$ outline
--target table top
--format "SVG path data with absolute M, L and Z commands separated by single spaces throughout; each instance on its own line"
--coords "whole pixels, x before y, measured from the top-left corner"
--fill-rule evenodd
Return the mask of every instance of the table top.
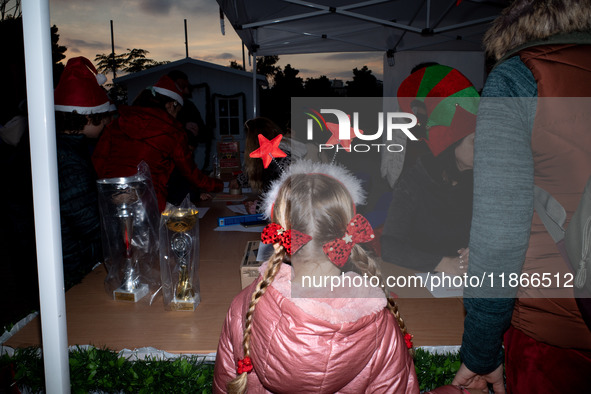
M 221 330 L 229 305 L 234 297 L 241 289 L 239 268 L 247 241 L 260 239 L 260 234 L 249 232 L 214 232 L 218 216 L 229 216 L 233 214 L 223 202 L 209 202 L 210 209 L 200 221 L 200 250 L 199 275 L 201 302 L 194 312 L 165 310 L 161 294 L 157 295 L 151 306 L 144 302 L 132 303 L 115 301 L 104 290 L 105 268 L 100 266 L 88 275 L 83 281 L 66 292 L 66 308 L 68 341 L 69 345 L 92 345 L 117 350 L 151 347 L 172 353 L 203 354 L 215 352 Z M 461 345 L 464 311 L 461 298 L 432 298 L 426 289 L 417 289 L 412 298 L 402 297 L 397 299 L 400 311 L 410 332 L 414 335 L 414 346 L 430 346 Z M 41 340 L 40 320 L 38 316 L 2 345 L 14 347 L 40 346 Z M 405 273 L 404 269 L 390 265 L 384 274 Z

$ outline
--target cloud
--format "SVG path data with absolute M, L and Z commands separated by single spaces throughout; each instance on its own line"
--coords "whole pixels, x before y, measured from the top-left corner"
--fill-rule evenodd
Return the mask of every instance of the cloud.
M 230 53 L 225 52 L 227 53 L 223 53 L 213 56 L 213 58 L 218 59 L 225 60 L 229 59 L 233 60 L 237 57 Z
M 190 0 L 184 0 L 180 1 L 176 0 L 140 0 L 139 7 L 141 10 L 151 15 L 169 15 L 174 8 L 183 15 L 194 16 L 217 15 L 218 9 L 217 4 L 202 1 Z
M 108 50 L 110 53 L 110 44 L 105 42 L 95 41 L 88 41 L 81 39 L 65 39 L 63 44 L 61 41 L 59 43 L 66 46 L 69 49 L 73 47 L 77 48 L 80 47 L 97 50 L 103 51 Z
M 152 15 L 168 15 L 173 7 L 174 4 L 174 0 L 141 0 L 139 7 L 142 11 Z

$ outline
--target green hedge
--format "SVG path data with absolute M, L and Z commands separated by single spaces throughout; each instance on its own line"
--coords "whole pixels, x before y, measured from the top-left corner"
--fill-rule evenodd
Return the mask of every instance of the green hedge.
M 142 360 L 131 361 L 107 349 L 90 348 L 86 349 L 78 348 L 70 352 L 69 360 L 71 389 L 72 393 L 87 393 L 92 391 L 110 393 L 208 393 L 212 391 L 213 364 L 205 362 L 202 357 L 182 357 L 166 361 L 149 358 Z M 16 349 L 13 356 L 3 355 L 0 359 L 0 392 L 4 392 L 13 381 L 20 387 L 26 387 L 33 392 L 41 392 L 44 388 L 43 365 L 38 348 Z M 421 390 L 428 390 L 451 382 L 460 365 L 459 355 L 455 354 L 436 355 L 417 349 L 415 356 L 415 366 Z

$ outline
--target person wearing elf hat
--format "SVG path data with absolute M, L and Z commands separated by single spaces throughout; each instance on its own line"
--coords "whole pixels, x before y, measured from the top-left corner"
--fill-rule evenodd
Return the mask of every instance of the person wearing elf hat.
M 182 93 L 171 78 L 165 75 L 159 79 L 155 85 L 141 92 L 131 106 L 120 106 L 119 117 L 108 126 L 99 141 L 93 155 L 93 162 L 99 178 L 125 177 L 133 175 L 137 172 L 137 165 L 142 161 L 146 162 L 150 169 L 160 211 L 165 210 L 168 194 L 167 185 L 174 167 L 196 188 L 209 192 L 218 192 L 223 190 L 223 182 L 205 175 L 195 165 L 182 124 L 176 119 L 184 102 Z
M 102 258 L 102 250 L 96 181 L 97 177 L 90 156 L 90 139 L 97 139 L 111 117 L 111 103 L 105 91 L 100 85 L 106 81 L 104 74 L 98 74 L 92 63 L 84 57 L 69 58 L 54 93 L 55 116 L 57 136 L 57 149 L 63 260 L 66 287 L 70 287 L 81 280 Z
M 469 252 L 468 248 L 472 205 L 472 187 L 473 145 L 479 94 L 469 80 L 456 69 L 442 65 L 432 65 L 415 71 L 403 81 L 398 91 L 398 99 L 402 111 L 412 113 L 413 107 L 424 107 L 426 114 L 420 121 L 424 124 L 424 142 L 430 151 L 421 156 L 414 165 L 404 169 L 393 190 L 393 196 L 381 239 L 382 257 L 384 261 L 413 269 L 418 272 L 440 271 L 459 276 L 467 271 Z

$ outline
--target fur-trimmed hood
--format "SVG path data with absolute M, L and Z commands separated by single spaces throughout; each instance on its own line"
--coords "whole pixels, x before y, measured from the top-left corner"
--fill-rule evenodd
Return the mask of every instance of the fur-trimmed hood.
M 574 32 L 591 30 L 591 0 L 515 0 L 511 5 L 507 7 L 495 21 L 485 35 L 484 42 L 487 56 L 497 61 L 515 49 L 533 41 L 543 41 L 554 35 Z

